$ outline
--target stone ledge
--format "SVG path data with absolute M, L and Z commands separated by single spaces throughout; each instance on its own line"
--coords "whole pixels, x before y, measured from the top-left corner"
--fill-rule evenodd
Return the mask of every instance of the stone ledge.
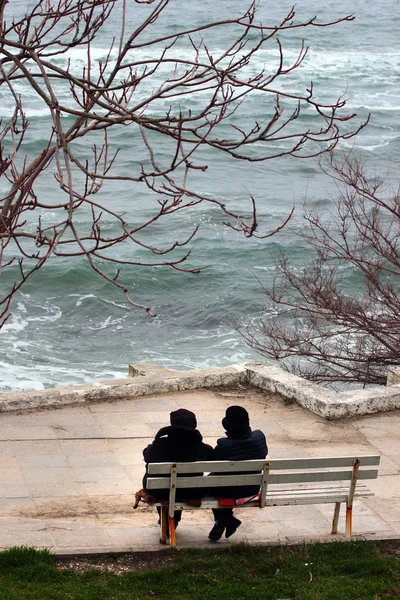
M 264 363 L 250 363 L 246 365 L 247 369 L 249 383 L 254 386 L 268 391 L 280 394 L 283 398 L 296 402 L 315 413 L 328 418 L 335 418 L 343 415 L 336 415 L 337 395 L 336 393 L 292 374 L 272 365 L 268 365 Z
M 345 392 L 335 392 L 296 376 L 273 365 L 261 362 L 250 362 L 219 368 L 213 368 L 185 371 L 176 371 L 150 363 L 141 363 L 129 365 L 130 377 L 84 385 L 38 391 L 27 391 L 0 394 L 0 412 L 35 409 L 103 401 L 112 401 L 133 397 L 167 393 L 202 388 L 242 384 L 248 384 L 270 392 L 277 393 L 285 399 L 296 402 L 305 408 L 324 418 L 332 419 L 376 413 L 400 408 L 400 384 L 373 387 L 365 389 Z
M 159 376 L 163 375 L 167 377 L 172 374 L 176 375 L 177 371 L 154 363 L 148 362 L 142 362 L 144 363 L 130 364 L 129 363 L 128 372 L 129 377 L 134 377 L 147 376 L 152 374 Z
M 168 393 L 199 388 L 235 385 L 246 380 L 246 369 L 244 365 L 235 365 L 222 368 L 212 368 L 187 371 L 175 371 L 162 367 L 158 369 L 156 365 L 149 363 L 141 363 L 137 365 L 129 365 L 130 372 L 137 371 L 137 375 L 121 379 L 117 379 L 90 384 L 36 391 L 13 392 L 0 394 L 0 413 L 4 412 L 71 405 L 103 401 L 110 401 L 125 399 L 131 397 Z
M 393 367 L 389 367 L 387 377 L 387 384 L 388 386 L 400 384 L 400 366 L 391 366 Z
M 356 390 L 345 392 L 338 394 L 342 406 L 346 408 L 346 414 L 351 415 L 359 415 L 372 414 L 377 412 L 393 410 L 400 408 L 400 385 L 389 385 L 385 386 L 378 386 L 365 389 Z
M 382 386 L 371 387 L 366 389 L 337 392 L 328 389 L 322 386 L 308 381 L 283 370 L 278 367 L 264 363 L 246 363 L 249 383 L 256 387 L 280 394 L 285 399 L 295 401 L 307 409 L 325 418 L 332 419 L 369 414 L 398 409 L 400 408 L 400 385 Z

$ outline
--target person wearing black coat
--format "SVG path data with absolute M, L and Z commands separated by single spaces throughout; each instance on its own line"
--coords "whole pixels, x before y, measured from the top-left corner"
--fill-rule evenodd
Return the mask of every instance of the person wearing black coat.
M 164 427 L 158 431 L 153 442 L 143 450 L 143 456 L 146 463 L 146 472 L 143 479 L 143 489 L 158 500 L 167 500 L 169 496 L 169 489 L 151 490 L 147 489 L 148 470 L 147 465 L 150 463 L 169 462 L 167 463 L 203 461 L 211 460 L 213 450 L 211 446 L 203 442 L 201 433 L 197 429 L 197 420 L 195 414 L 188 410 L 182 408 L 170 413 L 170 426 Z M 197 499 L 202 495 L 201 490 L 178 488 L 177 499 L 183 501 Z M 175 525 L 181 520 L 181 511 L 175 511 Z
M 248 412 L 242 406 L 231 406 L 226 411 L 225 418 L 221 421 L 226 433 L 226 437 L 218 439 L 211 460 L 240 460 L 263 459 L 268 455 L 268 449 L 264 433 L 259 430 L 251 431 Z M 234 517 L 232 508 L 224 508 L 222 509 L 213 509 L 215 524 L 209 535 L 209 539 L 213 541 L 219 540 L 224 532 L 227 539 L 233 534 L 241 524 L 240 520 Z M 251 497 L 257 495 L 259 491 L 259 486 L 250 486 L 236 486 L 216 489 L 214 492 L 216 496 L 234 499 Z

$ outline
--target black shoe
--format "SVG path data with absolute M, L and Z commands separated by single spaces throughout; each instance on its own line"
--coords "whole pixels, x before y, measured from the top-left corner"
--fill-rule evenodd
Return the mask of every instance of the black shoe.
M 217 522 L 216 522 L 214 526 L 210 532 L 208 538 L 212 541 L 218 541 L 222 536 L 225 530 L 225 526 L 221 525 Z
M 242 522 L 234 517 L 233 516 L 232 522 L 228 525 L 226 527 L 225 537 L 228 538 L 232 536 L 236 531 L 238 529 Z

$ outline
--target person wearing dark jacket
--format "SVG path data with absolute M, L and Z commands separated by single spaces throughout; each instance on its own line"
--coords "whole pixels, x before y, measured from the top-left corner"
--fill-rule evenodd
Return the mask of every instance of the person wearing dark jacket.
M 226 432 L 226 437 L 218 439 L 211 460 L 240 460 L 263 459 L 268 455 L 268 449 L 264 433 L 259 430 L 251 431 L 248 412 L 242 406 L 231 406 L 226 411 L 222 424 Z M 221 509 L 213 509 L 215 524 L 209 535 L 209 539 L 213 541 L 219 540 L 225 531 L 225 537 L 230 538 L 241 524 L 240 520 L 234 517 L 232 508 L 225 508 Z M 259 486 L 250 486 L 236 486 L 216 489 L 214 493 L 220 497 L 236 499 L 254 496 L 259 493 Z
M 210 460 L 213 450 L 211 446 L 203 442 L 201 433 L 196 429 L 197 425 L 197 420 L 195 414 L 188 410 L 182 408 L 170 413 L 170 426 L 164 427 L 158 431 L 153 442 L 143 450 L 143 456 L 146 463 L 146 472 L 143 479 L 143 489 L 158 500 L 167 500 L 169 496 L 169 489 L 151 490 L 146 489 L 148 474 L 147 464 L 152 463 L 167 462 L 171 463 L 178 462 L 184 462 L 205 461 Z M 200 498 L 201 492 L 194 489 L 178 489 L 177 499 L 183 501 Z M 181 520 L 181 511 L 175 511 L 175 525 Z

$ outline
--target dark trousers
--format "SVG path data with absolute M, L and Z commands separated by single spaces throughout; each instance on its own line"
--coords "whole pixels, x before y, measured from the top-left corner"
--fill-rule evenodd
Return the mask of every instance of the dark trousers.
M 181 521 L 182 512 L 181 510 L 177 510 L 175 511 L 174 512 L 174 517 L 175 525 Z M 161 520 L 161 508 L 162 507 L 158 506 L 156 507 L 160 518 Z
M 233 508 L 225 508 L 223 509 L 212 509 L 213 511 L 215 521 L 217 521 L 220 525 L 225 527 L 229 525 L 234 519 L 233 514 Z

